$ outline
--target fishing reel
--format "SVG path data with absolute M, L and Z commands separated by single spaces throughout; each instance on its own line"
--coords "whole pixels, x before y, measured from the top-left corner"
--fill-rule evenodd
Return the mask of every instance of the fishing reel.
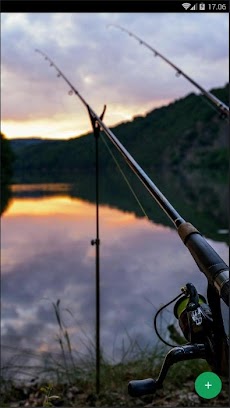
M 128 392 L 130 396 L 137 397 L 155 393 L 157 389 L 162 388 L 164 380 L 170 367 L 174 364 L 181 361 L 196 359 L 205 359 L 210 366 L 213 372 L 220 375 L 228 375 L 228 339 L 225 333 L 220 306 L 220 300 L 218 295 L 212 286 L 208 285 L 208 295 L 209 305 L 203 296 L 199 294 L 193 284 L 187 282 L 186 286 L 181 289 L 182 293 L 158 311 L 154 319 L 154 325 L 157 334 L 163 342 L 173 347 L 165 357 L 158 378 L 156 379 L 149 378 L 144 380 L 138 380 L 130 381 L 128 388 Z M 188 343 L 180 346 L 173 346 L 162 339 L 157 330 L 156 321 L 157 316 L 161 310 L 176 300 L 178 299 L 174 307 L 174 314 L 178 321 L 184 336 Z
M 213 329 L 213 325 L 212 312 L 205 299 L 202 295 L 198 294 L 196 289 L 190 282 L 181 290 L 184 294 L 176 303 L 174 307 L 174 316 L 178 319 L 180 327 L 186 340 L 187 340 L 191 343 L 202 343 L 205 337 L 212 334 Z

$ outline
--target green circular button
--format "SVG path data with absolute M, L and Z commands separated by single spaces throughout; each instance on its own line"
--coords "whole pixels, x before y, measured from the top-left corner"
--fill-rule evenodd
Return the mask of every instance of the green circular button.
M 203 398 L 208 399 L 215 398 L 220 392 L 222 388 L 222 384 L 221 380 L 215 373 L 211 372 L 204 372 L 198 376 L 195 382 L 195 389 L 198 395 Z

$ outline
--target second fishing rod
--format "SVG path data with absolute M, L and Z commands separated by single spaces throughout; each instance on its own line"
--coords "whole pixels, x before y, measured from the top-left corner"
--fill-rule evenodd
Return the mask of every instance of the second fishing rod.
M 58 77 L 62 77 L 69 86 L 70 88 L 70 92 L 78 96 L 87 109 L 92 123 L 93 127 L 97 127 L 105 133 L 110 140 L 116 147 L 132 170 L 138 177 L 158 204 L 170 219 L 177 230 L 180 237 L 183 242 L 189 250 L 199 268 L 205 275 L 210 285 L 214 287 L 226 305 L 229 305 L 229 268 L 223 260 L 208 243 L 198 230 L 191 224 L 185 221 L 181 216 L 148 176 L 110 129 L 106 126 L 102 120 L 104 112 L 100 117 L 97 115 L 91 107 L 53 61 L 51 58 L 42 51 L 35 50 L 43 56 L 58 73 Z
M 229 107 L 222 101 L 209 91 L 205 90 L 201 85 L 190 76 L 177 66 L 171 61 L 141 38 L 135 34 L 123 27 L 119 25 L 115 24 L 110 24 L 106 27 L 113 27 L 117 28 L 123 32 L 124 32 L 138 41 L 140 45 L 144 45 L 147 48 L 153 53 L 156 58 L 158 56 L 176 71 L 176 75 L 179 76 L 181 75 L 198 89 L 199 89 L 206 98 L 208 100 L 212 103 L 214 108 L 219 112 L 221 117 L 225 118 L 228 122 L 229 118 Z

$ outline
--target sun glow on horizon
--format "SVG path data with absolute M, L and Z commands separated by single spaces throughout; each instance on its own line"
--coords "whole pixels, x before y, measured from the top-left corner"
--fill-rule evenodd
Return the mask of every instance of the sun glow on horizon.
M 80 126 L 75 132 L 76 125 L 72 124 L 72 128 L 69 122 L 66 127 L 64 123 L 57 122 L 47 119 L 42 119 L 38 121 L 10 121 L 12 120 L 3 121 L 1 125 L 1 131 L 8 139 L 21 138 L 27 138 L 36 137 L 50 139 L 63 139 L 63 140 L 82 136 L 90 131 L 89 126 Z
M 35 137 L 49 139 L 54 139 L 67 140 L 71 138 L 81 137 L 82 136 L 92 132 L 91 126 L 87 112 L 86 112 L 85 116 L 80 119 L 82 120 L 77 120 L 72 113 L 63 117 L 64 115 L 48 118 L 44 114 L 44 118 L 32 120 L 32 119 L 27 120 L 23 119 L 17 120 L 6 119 L 1 121 L 1 131 L 8 139 L 21 138 L 28 138 Z M 167 100 L 161 100 L 157 101 L 151 101 L 142 105 L 134 106 L 128 106 L 119 104 L 111 105 L 107 108 L 103 121 L 107 127 L 114 127 L 126 122 L 133 121 L 136 116 L 144 116 L 149 112 L 157 108 L 167 105 L 171 101 Z

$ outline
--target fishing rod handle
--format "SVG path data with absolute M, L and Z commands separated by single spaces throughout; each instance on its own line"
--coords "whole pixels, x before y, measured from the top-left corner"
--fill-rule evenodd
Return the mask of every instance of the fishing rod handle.
M 180 237 L 190 252 L 197 264 L 200 270 L 204 273 L 211 285 L 216 288 L 220 296 L 226 305 L 229 305 L 229 267 L 208 243 L 204 237 L 200 233 L 192 224 L 186 222 L 182 224 L 178 227 L 178 233 Z
M 229 294 L 230 292 L 229 281 L 225 281 L 227 282 L 224 282 L 220 289 L 220 296 L 228 306 L 229 304 Z M 229 277 L 229 270 L 227 272 Z

